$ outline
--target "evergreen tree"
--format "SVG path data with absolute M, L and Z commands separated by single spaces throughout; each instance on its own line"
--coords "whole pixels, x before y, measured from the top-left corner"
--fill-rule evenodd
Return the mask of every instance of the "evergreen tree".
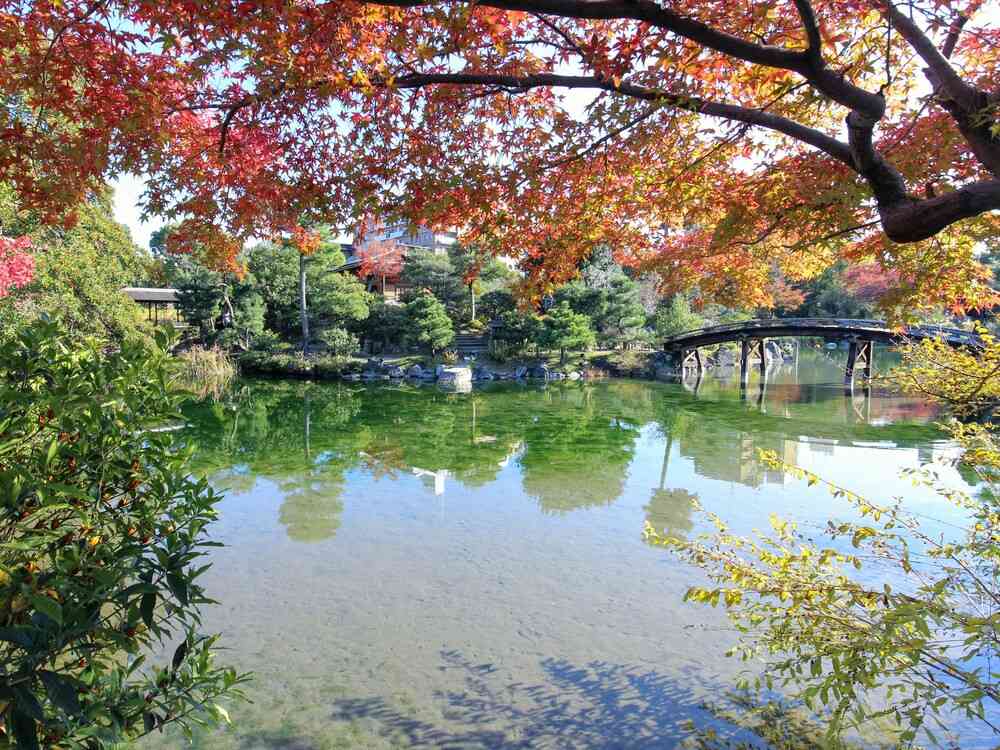
M 305 260 L 307 303 L 310 318 L 320 327 L 348 327 L 352 323 L 366 319 L 369 313 L 370 297 L 365 291 L 363 283 L 349 273 L 334 271 L 345 263 L 345 257 L 339 244 L 325 238 L 320 248 Z M 255 280 L 255 288 L 263 298 L 265 306 L 265 321 L 268 328 L 288 338 L 296 336 L 301 328 L 301 316 L 298 291 L 300 254 L 296 250 L 267 242 L 251 247 L 246 256 L 247 265 Z
M 222 275 L 197 263 L 187 262 L 177 270 L 174 277 L 177 290 L 177 308 L 187 322 L 199 328 L 203 342 L 214 335 L 217 329 L 217 322 L 223 311 L 224 285 Z
M 253 344 L 254 339 L 261 335 L 265 329 L 265 307 L 263 297 L 250 287 L 241 290 L 237 295 L 234 302 L 235 319 L 233 325 L 233 330 L 241 347 L 248 350 Z
M 613 279 L 607 294 L 607 301 L 602 321 L 598 324 L 601 333 L 616 342 L 626 343 L 636 340 L 641 335 L 646 316 L 641 300 L 639 283 L 622 273 Z
M 372 342 L 379 342 L 382 352 L 394 345 L 399 345 L 408 328 L 408 318 L 406 308 L 395 304 L 387 304 L 382 300 L 372 306 L 369 316 L 364 325 L 363 334 Z
M 428 291 L 423 291 L 411 300 L 406 306 L 408 321 L 409 335 L 415 341 L 427 346 L 433 355 L 450 344 L 454 338 L 454 328 L 444 306 Z
M 566 357 L 566 350 L 571 349 L 578 350 L 592 347 L 595 342 L 595 336 L 589 320 L 586 316 L 573 311 L 568 302 L 563 301 L 551 309 L 544 319 L 543 339 L 544 345 L 560 351 L 560 362 L 564 364 Z
M 691 310 L 690 304 L 686 296 L 682 294 L 676 294 L 668 299 L 661 300 L 654 317 L 654 327 L 659 338 L 668 338 L 683 332 L 701 327 L 705 322 L 703 318 Z
M 400 279 L 401 283 L 410 289 L 408 299 L 417 299 L 424 289 L 429 290 L 444 307 L 453 321 L 468 321 L 470 312 L 470 295 L 459 272 L 448 255 L 435 253 L 427 250 L 411 250 L 406 257 Z

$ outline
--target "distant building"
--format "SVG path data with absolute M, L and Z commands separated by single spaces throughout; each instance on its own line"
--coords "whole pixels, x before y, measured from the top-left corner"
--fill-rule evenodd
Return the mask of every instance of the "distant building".
M 424 226 L 414 227 L 406 221 L 383 224 L 376 220 L 359 229 L 355 234 L 353 243 L 341 245 L 347 261 L 343 269 L 355 271 L 361 264 L 360 252 L 370 247 L 394 243 L 403 247 L 405 253 L 411 250 L 428 251 L 438 255 L 445 255 L 458 241 L 458 232 L 453 230 L 436 231 Z M 373 290 L 381 293 L 384 298 L 391 301 L 398 300 L 406 288 L 392 279 L 370 279 Z M 501 256 L 496 259 L 512 270 L 517 270 L 517 259 Z
M 457 231 L 437 232 L 424 226 L 412 227 L 406 220 L 386 225 L 376 222 L 372 222 L 355 235 L 354 250 L 361 250 L 373 244 L 387 242 L 396 242 L 408 249 L 428 250 L 438 254 L 445 254 L 457 241 Z
M 170 322 L 176 325 L 182 325 L 185 321 L 177 308 L 178 294 L 176 289 L 168 288 L 124 287 L 121 291 L 127 296 L 146 309 L 147 319 L 156 324 L 163 322 Z

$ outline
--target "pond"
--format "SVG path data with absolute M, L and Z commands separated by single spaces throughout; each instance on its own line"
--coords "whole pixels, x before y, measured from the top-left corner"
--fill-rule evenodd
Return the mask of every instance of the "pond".
M 827 493 L 756 463 L 757 449 L 766 448 L 831 480 L 881 499 L 905 494 L 909 506 L 947 523 L 949 511 L 928 491 L 914 488 L 897 473 L 949 453 L 929 406 L 913 399 L 885 396 L 844 398 L 838 367 L 823 354 L 777 373 L 761 395 L 754 381 L 744 401 L 733 379 L 708 378 L 697 386 L 619 380 L 542 386 L 502 383 L 459 395 L 428 386 L 242 381 L 225 402 L 190 406 L 183 438 L 197 445 L 196 468 L 227 493 L 212 535 L 227 546 L 215 552 L 205 588 L 222 603 L 206 610 L 205 629 L 224 633 L 225 660 L 257 675 L 249 688 L 254 704 L 234 706 L 234 727 L 197 736 L 196 746 L 210 748 L 323 750 L 339 748 L 673 748 L 690 734 L 689 723 L 726 730 L 702 705 L 725 696 L 744 667 L 723 655 L 734 639 L 721 612 L 681 602 L 686 587 L 702 582 L 699 574 L 641 539 L 644 522 L 688 536 L 704 529 L 691 505 L 695 498 L 744 532 L 765 525 L 771 512 L 795 519 L 810 533 L 847 509 Z M 163 736 L 148 745 L 176 746 L 178 737 Z

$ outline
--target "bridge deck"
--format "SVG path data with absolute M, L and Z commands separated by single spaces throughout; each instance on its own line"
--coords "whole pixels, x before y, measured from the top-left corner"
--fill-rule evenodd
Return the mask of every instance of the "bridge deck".
M 687 331 L 666 339 L 664 343 L 664 350 L 688 349 L 747 338 L 816 337 L 829 338 L 857 338 L 862 340 L 893 344 L 909 339 L 941 338 L 952 346 L 982 347 L 982 342 L 976 333 L 960 329 L 936 326 L 910 326 L 899 329 L 889 327 L 884 321 L 860 319 L 804 318 L 776 318 L 772 319 L 757 319 Z

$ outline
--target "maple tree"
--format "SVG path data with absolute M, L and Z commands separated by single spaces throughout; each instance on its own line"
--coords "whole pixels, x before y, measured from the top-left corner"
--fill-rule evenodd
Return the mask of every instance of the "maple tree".
M 34 258 L 26 251 L 30 244 L 30 239 L 26 237 L 11 239 L 0 236 L 0 297 L 4 297 L 13 289 L 24 286 L 29 283 L 33 277 L 35 265 Z
M 384 290 L 386 281 L 398 281 L 402 272 L 406 255 L 405 248 L 398 242 L 391 240 L 380 240 L 369 242 L 355 250 L 359 263 L 357 271 L 360 278 L 368 280 L 369 289 L 373 288 L 373 284 L 380 283 Z
M 661 273 L 669 290 L 698 285 L 707 298 L 771 304 L 768 282 L 776 267 L 792 282 L 811 277 L 837 259 L 877 263 L 899 274 L 886 305 L 976 305 L 994 301 L 987 275 L 973 255 L 978 242 L 998 231 L 1000 202 L 999 35 L 996 0 L 764 0 L 742 3 L 713 0 L 414 0 L 190 3 L 179 0 L 0 0 L 0 180 L 11 180 L 24 198 L 55 221 L 107 176 L 125 171 L 148 176 L 145 210 L 182 222 L 172 238 L 178 249 L 195 248 L 219 265 L 231 264 L 246 237 L 269 236 L 306 218 L 345 227 L 360 215 L 387 214 L 435 226 L 460 225 L 465 245 L 526 258 L 527 289 L 537 297 L 572 275 L 596 245 L 609 244 L 623 264 Z

